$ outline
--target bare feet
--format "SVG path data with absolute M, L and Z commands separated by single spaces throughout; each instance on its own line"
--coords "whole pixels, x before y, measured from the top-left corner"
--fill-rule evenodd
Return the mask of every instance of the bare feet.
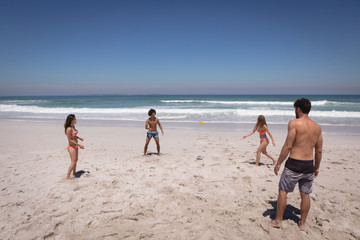
M 271 227 L 276 228 L 282 228 L 282 222 L 280 221 L 273 220 L 269 222 L 266 223 Z
M 67 181 L 71 182 L 73 180 L 70 178 L 66 178 L 66 182 Z
M 258 167 L 260 165 L 258 164 L 254 164 L 254 166 Z
M 306 231 L 306 225 L 304 222 L 303 225 L 300 221 L 298 224 L 299 229 L 302 231 Z

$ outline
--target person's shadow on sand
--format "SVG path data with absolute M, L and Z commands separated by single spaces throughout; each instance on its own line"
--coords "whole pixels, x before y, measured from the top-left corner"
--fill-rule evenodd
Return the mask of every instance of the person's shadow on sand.
M 88 175 L 89 174 L 91 173 L 89 171 L 79 170 L 81 171 L 77 171 L 75 175 L 75 178 L 79 178 L 84 174 Z
M 257 163 L 255 162 L 249 162 L 249 164 L 254 165 Z M 266 165 L 265 164 L 260 162 L 259 165 L 260 166 Z
M 153 152 L 149 152 L 145 155 L 149 156 L 156 155 L 160 155 L 157 153 Z
M 297 224 L 300 220 L 299 216 L 296 216 L 300 214 L 300 209 L 297 208 L 289 204 L 288 203 L 284 211 L 283 220 L 288 220 L 288 219 L 293 221 Z M 272 205 L 272 209 L 267 209 L 263 214 L 264 217 L 270 216 L 271 220 L 274 220 L 276 216 L 277 205 L 277 201 L 268 201 L 268 203 Z

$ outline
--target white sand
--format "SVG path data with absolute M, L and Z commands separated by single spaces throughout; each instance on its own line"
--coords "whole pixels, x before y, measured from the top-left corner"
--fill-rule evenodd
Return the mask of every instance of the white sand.
M 240 141 L 245 132 L 233 131 L 206 131 L 206 125 L 199 125 L 200 130 L 167 129 L 164 123 L 165 135 L 160 137 L 163 156 L 142 157 L 146 129 L 131 127 L 83 126 L 78 122 L 79 136 L 84 137 L 85 150 L 80 150 L 77 170 L 90 171 L 71 182 L 64 181 L 70 161 L 66 148 L 67 140 L 61 123 L 47 123 L 13 122 L 0 120 L 1 139 L 0 146 L 0 188 L 1 194 L 0 239 L 360 239 L 360 162 L 360 137 L 324 135 L 324 152 L 319 176 L 314 182 L 311 207 L 307 220 L 308 228 L 307 233 L 299 231 L 296 222 L 299 218 L 299 189 L 288 195 L 288 206 L 284 215 L 283 230 L 267 227 L 266 222 L 275 216 L 279 176 L 274 176 L 272 161 L 262 155 L 262 166 L 254 168 L 255 152 L 260 139 L 255 135 Z M 285 138 L 286 126 L 283 132 L 273 132 L 277 146 L 268 146 L 268 152 L 277 158 Z M 156 152 L 156 145 L 152 139 L 149 148 L 150 152 Z

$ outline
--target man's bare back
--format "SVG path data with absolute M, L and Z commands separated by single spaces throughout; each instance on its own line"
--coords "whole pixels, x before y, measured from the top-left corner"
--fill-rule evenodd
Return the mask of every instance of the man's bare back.
M 294 159 L 301 160 L 314 160 L 314 149 L 317 145 L 321 136 L 321 129 L 319 125 L 307 116 L 301 118 L 290 121 L 289 126 L 289 134 L 295 134 L 294 141 L 292 147 L 290 151 L 290 157 Z
M 322 140 L 323 142 L 320 126 L 315 122 L 309 118 L 308 114 L 303 114 L 299 108 L 295 110 L 296 112 L 297 119 L 291 120 L 288 126 L 288 134 L 286 140 L 282 149 L 277 163 L 274 170 L 274 171 L 277 176 L 281 164 L 286 158 L 289 155 L 290 158 L 302 161 L 314 160 L 315 155 L 315 176 L 317 176 L 319 172 L 319 167 L 321 159 L 322 151 Z

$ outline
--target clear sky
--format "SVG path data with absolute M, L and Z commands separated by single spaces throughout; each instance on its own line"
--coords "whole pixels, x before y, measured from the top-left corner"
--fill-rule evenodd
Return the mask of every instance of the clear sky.
M 115 94 L 296 94 L 360 94 L 360 1 L 356 0 L 281 0 L 224 1 L 144 0 L 114 1 L 50 0 L 0 0 L 0 96 L 14 95 Z

